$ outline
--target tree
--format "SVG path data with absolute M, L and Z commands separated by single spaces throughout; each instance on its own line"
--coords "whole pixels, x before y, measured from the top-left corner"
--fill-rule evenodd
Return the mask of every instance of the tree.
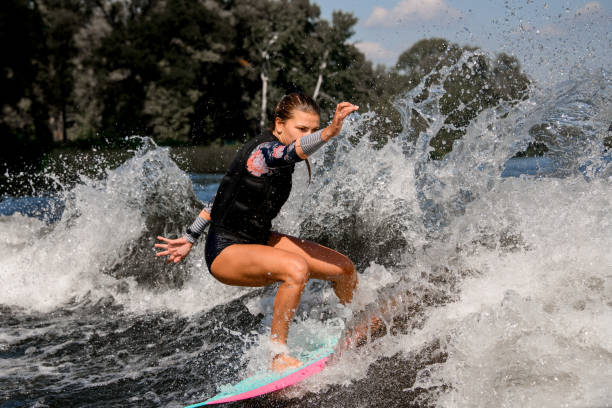
M 103 102 L 102 127 L 105 134 L 114 138 L 132 133 L 153 134 L 159 140 L 186 140 L 202 141 L 202 122 L 196 115 L 203 104 L 202 97 L 211 98 L 208 91 L 216 85 L 219 73 L 224 70 L 216 68 L 225 62 L 226 43 L 229 39 L 224 24 L 224 15 L 214 2 L 202 2 L 195 0 L 139 1 L 141 7 L 135 9 L 126 5 L 120 7 L 113 3 L 114 7 L 106 12 L 113 30 L 103 41 L 96 53 L 97 78 Z
M 70 125 L 67 129 L 68 140 L 87 143 L 95 140 L 101 124 L 103 107 L 97 92 L 99 88 L 95 68 L 92 63 L 96 52 L 105 36 L 110 34 L 112 28 L 99 5 L 95 4 L 91 10 L 90 18 L 85 21 L 74 36 L 74 41 L 78 51 L 74 61 L 74 71 L 73 76 L 75 80 L 72 95 L 73 100 L 71 104 L 75 107 L 72 111 Z
M 452 150 L 453 142 L 463 136 L 469 123 L 483 110 L 497 106 L 502 101 L 513 103 L 526 97 L 530 80 L 520 69 L 520 64 L 516 58 L 502 53 L 492 59 L 479 51 L 477 47 L 466 46 L 462 47 L 441 38 L 433 38 L 419 41 L 399 56 L 397 64 L 387 75 L 387 79 L 381 83 L 394 84 L 394 89 L 381 93 L 382 103 L 378 105 L 378 110 L 387 111 L 387 117 L 392 117 L 389 112 L 388 103 L 393 100 L 393 95 L 405 95 L 418 84 L 423 83 L 423 90 L 413 98 L 412 102 L 417 105 L 429 99 L 432 87 L 442 85 L 443 94 L 436 102 L 440 114 L 445 117 L 444 124 L 430 140 L 430 144 L 434 149 L 430 154 L 432 159 L 441 159 Z M 429 127 L 428 121 L 416 110 L 412 109 L 409 116 L 410 122 L 401 124 L 408 136 L 415 138 Z M 376 140 L 383 143 L 390 133 L 375 129 L 373 133 Z M 393 133 L 397 134 L 399 122 L 397 116 L 382 128 L 394 128 Z
M 358 20 L 353 14 L 336 11 L 332 15 L 331 24 L 324 20 L 320 21 L 315 39 L 318 44 L 309 45 L 309 49 L 317 50 L 310 55 L 313 59 L 307 63 L 310 69 L 304 71 L 311 80 L 317 75 L 318 94 L 322 97 L 318 100 L 324 111 L 333 114 L 336 104 L 347 99 L 358 104 L 365 104 L 370 98 L 372 91 L 369 85 L 373 73 L 371 64 L 365 57 L 349 40 L 354 34 L 353 28 Z M 322 119 L 328 120 L 329 116 Z
M 331 23 L 320 18 L 320 9 L 306 1 L 275 1 L 261 0 L 257 1 L 236 1 L 233 10 L 238 22 L 236 26 L 237 37 L 242 39 L 236 51 L 245 63 L 242 69 L 245 98 L 251 102 L 246 115 L 252 121 L 257 115 L 261 127 L 263 116 L 270 118 L 274 107 L 268 103 L 263 111 L 263 84 L 267 83 L 267 100 L 278 100 L 283 94 L 294 91 L 301 91 L 316 97 L 323 110 L 322 122 L 330 119 L 326 116 L 334 111 L 335 104 L 343 100 L 366 101 L 371 91 L 367 86 L 372 70 L 371 65 L 357 48 L 348 42 L 357 20 L 351 13 L 334 12 Z M 266 80 L 262 82 L 262 73 Z M 252 132 L 256 131 L 251 124 Z
M 277 1 L 261 0 L 253 1 L 242 0 L 233 2 L 232 13 L 236 21 L 235 27 L 237 40 L 235 54 L 240 64 L 239 71 L 243 92 L 242 99 L 248 103 L 246 110 L 247 132 L 253 134 L 264 127 L 274 107 L 268 104 L 268 100 L 278 100 L 284 93 L 294 90 L 305 90 L 305 85 L 295 74 L 303 70 L 305 54 L 307 53 L 305 41 L 313 34 L 320 12 L 318 6 L 310 4 L 308 0 L 289 1 L 285 0 Z
M 493 61 L 481 54 L 471 54 L 461 66 L 455 66 L 450 74 L 445 79 L 443 85 L 446 92 L 440 101 L 440 112 L 446 116 L 445 124 L 431 140 L 430 144 L 435 150 L 431 152 L 432 158 L 439 159 L 451 151 L 453 142 L 463 136 L 469 123 L 483 110 L 497 106 L 503 101 L 512 103 L 527 97 L 529 81 L 526 75 L 520 72 L 520 65 L 517 59 L 502 53 L 495 57 Z M 464 48 L 464 52 L 470 50 Z
M 50 111 L 50 124 L 54 140 L 59 140 L 67 143 L 67 129 L 71 124 L 69 120 L 69 111 L 74 109 L 73 104 L 74 100 L 73 96 L 76 66 L 75 59 L 79 52 L 75 39 L 77 33 L 88 19 L 91 12 L 91 5 L 87 1 L 75 0 L 40 0 L 40 4 L 43 11 L 45 24 L 45 42 L 47 58 L 47 67 L 39 72 L 43 83 L 46 95 L 45 99 Z
M 37 3 L 33 1 L 7 0 L 0 3 L 0 52 L 2 56 L 0 60 L 0 132 L 3 144 L 0 154 L 0 175 L 5 174 L 5 168 L 18 168 L 22 171 L 25 164 L 42 153 L 51 143 L 44 96 L 37 80 L 38 74 L 46 59 L 42 16 Z

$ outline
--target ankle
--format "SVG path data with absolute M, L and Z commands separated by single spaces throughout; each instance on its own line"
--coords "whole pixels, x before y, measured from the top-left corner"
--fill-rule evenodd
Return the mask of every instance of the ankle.
M 285 343 L 274 340 L 270 340 L 270 352 L 271 358 L 275 358 L 280 355 L 289 355 L 289 350 L 287 344 Z

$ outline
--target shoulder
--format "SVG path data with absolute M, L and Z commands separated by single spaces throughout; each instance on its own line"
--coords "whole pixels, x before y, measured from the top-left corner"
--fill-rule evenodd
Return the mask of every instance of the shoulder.
M 269 156 L 276 155 L 280 154 L 281 152 L 286 146 L 279 141 L 267 141 L 259 144 L 255 146 L 251 152 L 250 156 L 260 153 L 267 157 Z
M 277 141 L 266 141 L 256 145 L 255 149 L 265 149 L 274 148 L 278 146 L 284 146 L 280 141 L 276 140 Z
M 256 176 L 261 176 L 269 172 L 269 169 L 266 163 L 266 158 L 270 156 L 270 151 L 273 151 L 275 142 L 264 142 L 256 145 L 251 151 L 246 162 L 246 167 L 249 173 Z

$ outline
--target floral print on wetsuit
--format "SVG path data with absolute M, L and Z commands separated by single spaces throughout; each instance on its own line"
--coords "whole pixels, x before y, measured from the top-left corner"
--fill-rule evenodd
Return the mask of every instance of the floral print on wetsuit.
M 277 168 L 287 166 L 303 160 L 297 154 L 294 142 L 284 146 L 280 141 L 272 141 L 259 144 L 252 152 L 247 161 L 247 169 L 250 174 L 258 177 L 273 172 Z

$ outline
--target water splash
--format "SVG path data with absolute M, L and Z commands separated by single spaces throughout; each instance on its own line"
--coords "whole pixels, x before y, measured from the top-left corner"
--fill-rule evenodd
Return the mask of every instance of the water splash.
M 198 253 L 183 265 L 164 266 L 160 259 L 156 259 L 152 248 L 156 235 L 180 235 L 183 229 L 195 216 L 200 205 L 194 194 L 190 179 L 170 158 L 166 148 L 159 148 L 151 141 L 145 138 L 141 147 L 133 152 L 134 156 L 115 169 L 104 169 L 104 178 L 91 178 L 82 174 L 78 176 L 79 182 L 56 194 L 55 199 L 61 206 L 61 218 L 52 224 L 29 219 L 23 224 L 19 215 L 5 218 L 2 225 L 13 251 L 0 265 L 0 277 L 8 283 L 0 301 L 4 304 L 40 310 L 51 310 L 68 303 L 113 296 L 137 309 L 149 309 L 157 303 L 161 307 L 181 294 L 185 302 L 174 307 L 188 309 L 194 304 L 195 310 L 216 305 L 200 301 L 198 292 L 210 285 L 215 288 L 216 281 L 202 272 L 203 254 Z M 184 282 L 192 278 L 195 289 L 190 289 Z M 237 289 L 227 293 L 241 293 Z M 163 290 L 159 297 L 154 292 Z M 185 294 L 180 290 L 186 286 Z
M 294 407 L 327 401 L 331 406 L 372 405 L 386 401 L 447 405 L 601 405 L 610 399 L 610 327 L 612 299 L 609 214 L 612 210 L 610 167 L 604 142 L 611 110 L 609 75 L 597 74 L 547 90 L 536 88 L 530 100 L 485 111 L 471 123 L 450 154 L 440 161 L 429 161 L 429 142 L 444 119 L 437 107 L 442 93 L 431 91 L 427 100 L 415 102 L 410 93 L 396 102 L 406 124 L 414 111 L 427 116 L 430 127 L 415 140 L 408 132 L 391 136 L 384 147 L 373 146 L 364 130 L 377 118 L 370 112 L 354 118 L 343 134 L 313 157 L 314 182 L 308 187 L 305 171 L 296 171 L 293 194 L 274 224 L 278 230 L 318 241 L 348 254 L 359 267 L 361 283 L 353 305 L 340 307 L 328 285 L 315 282 L 308 284 L 289 341 L 299 346 L 300 333 L 313 332 L 323 335 L 358 323 L 365 312 L 382 314 L 387 334 L 361 348 L 346 351 L 335 365 L 288 395 Z M 31 393 L 63 393 L 75 386 L 87 393 L 96 387 L 117 386 L 126 377 L 144 391 L 138 403 L 169 404 L 214 393 L 216 386 L 232 381 L 262 362 L 275 287 L 256 291 L 220 285 L 206 271 L 200 246 L 180 268 L 165 266 L 152 257 L 155 234 L 179 235 L 199 209 L 189 177 L 170 160 L 167 150 L 149 144 L 122 165 L 98 178 L 85 176 L 58 195 L 64 210 L 55 223 L 16 215 L 3 217 L 0 226 L 9 253 L 0 263 L 2 318 L 19 320 L 27 330 L 3 330 L 0 339 L 0 352 L 13 357 L 2 362 L 4 389 L 19 389 L 15 379 L 31 379 L 44 369 L 53 380 Z M 502 178 L 506 161 L 536 138 L 547 145 L 555 168 L 546 176 Z M 86 350 L 100 349 L 100 355 L 87 351 L 99 374 L 76 367 L 86 351 L 70 351 L 70 347 Z M 167 375 L 185 382 L 178 391 L 167 385 Z M 151 385 L 142 373 L 153 375 L 161 384 Z M 48 370 L 36 361 L 49 362 L 58 369 Z M 35 374 L 22 374 L 27 367 L 35 367 Z M 24 322 L 34 315 L 38 320 L 30 326 Z M 117 341 L 126 347 L 103 346 Z
M 284 211 L 279 225 L 348 253 L 363 269 L 375 263 L 398 279 L 388 287 L 377 281 L 366 281 L 362 291 L 380 293 L 375 303 L 380 309 L 395 308 L 388 319 L 388 335 L 341 361 L 332 376 L 310 380 L 327 386 L 353 381 L 362 386 L 369 369 L 386 356 L 404 361 L 407 368 L 427 349 L 435 362 L 419 370 L 413 384 L 406 384 L 406 398 L 417 390 L 430 390 L 428 395 L 443 406 L 470 405 L 486 406 L 601 405 L 612 397 L 605 385 L 612 376 L 610 331 L 612 291 L 609 248 L 611 241 L 609 214 L 612 209 L 610 162 L 604 141 L 612 102 L 609 76 L 597 74 L 567 83 L 512 107 L 485 111 L 468 127 L 466 135 L 454 145 L 453 151 L 443 161 L 428 161 L 427 145 L 441 119 L 435 105 L 440 96 L 432 92 L 426 108 L 433 126 L 413 144 L 403 135 L 398 135 L 382 149 L 375 151 L 365 137 L 355 146 L 347 139 L 337 140 L 312 162 L 316 169 L 312 187 L 306 188 L 298 181 L 294 200 Z M 555 168 L 547 177 L 501 178 L 505 163 L 532 140 L 541 126 L 550 126 L 546 142 Z M 425 111 L 408 96 L 397 104 L 407 118 L 413 110 Z

